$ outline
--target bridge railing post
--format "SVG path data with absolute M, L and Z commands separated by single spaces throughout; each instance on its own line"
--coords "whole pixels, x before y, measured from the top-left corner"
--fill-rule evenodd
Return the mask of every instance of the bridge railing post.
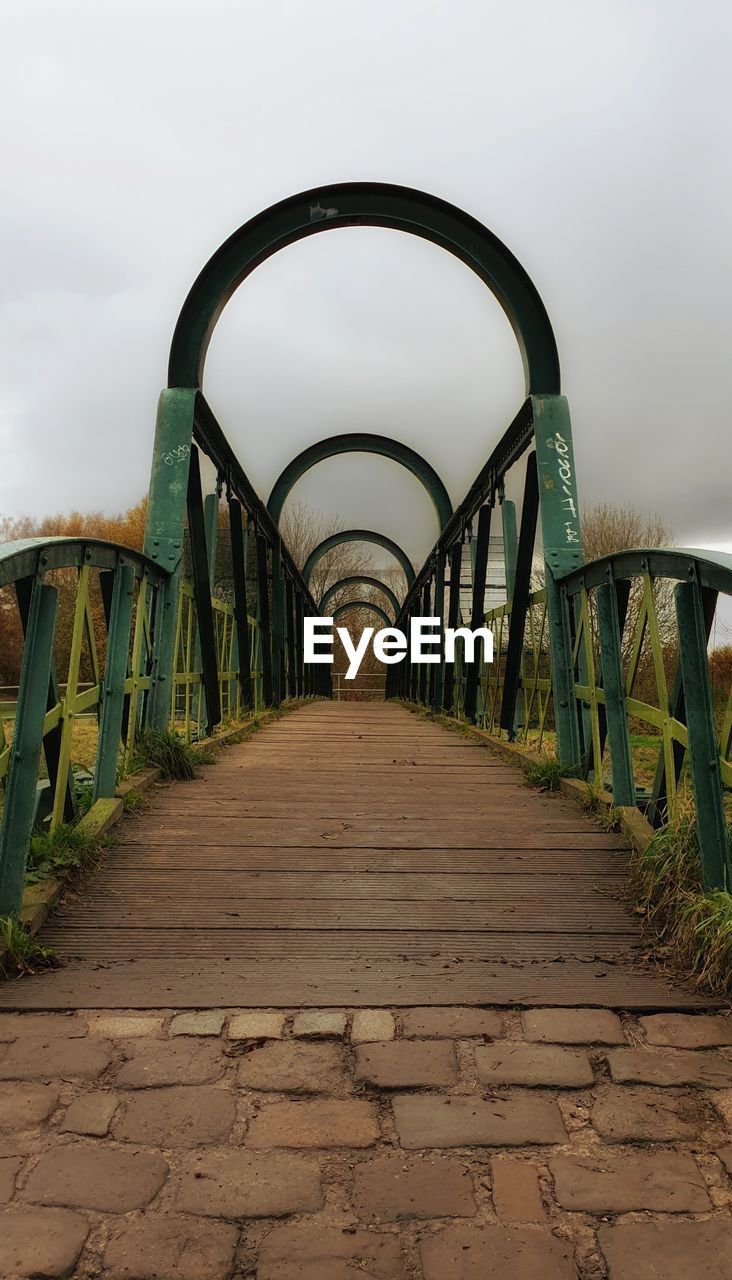
M 158 589 L 154 633 L 155 637 L 150 694 L 147 706 L 147 725 L 163 731 L 168 726 L 173 698 L 172 686 L 179 589 L 189 471 L 192 445 L 196 391 L 191 388 L 164 389 L 159 399 L 144 540 L 144 553 L 168 572 L 168 576 Z
M 581 763 L 579 727 L 574 687 L 574 669 L 571 627 L 568 600 L 555 579 L 579 567 L 584 560 L 579 517 L 579 508 L 570 417 L 566 397 L 557 395 L 531 397 L 539 486 L 539 502 L 544 556 L 551 657 L 553 695 L 558 758 L 563 768 L 578 769 Z

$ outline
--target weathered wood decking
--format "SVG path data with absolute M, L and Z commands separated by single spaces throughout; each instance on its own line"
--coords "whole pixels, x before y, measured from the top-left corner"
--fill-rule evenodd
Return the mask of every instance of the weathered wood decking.
M 317 703 L 298 710 L 225 753 L 197 781 L 160 790 L 144 814 L 124 820 L 106 864 L 57 914 L 43 935 L 65 961 L 62 970 L 0 986 L 2 1008 L 93 1008 L 231 1006 L 494 1004 L 602 1005 L 635 1009 L 703 1004 L 697 994 L 667 981 L 643 962 L 639 923 L 622 901 L 626 855 L 619 836 L 605 833 L 571 802 L 529 790 L 517 770 L 480 748 L 391 704 Z

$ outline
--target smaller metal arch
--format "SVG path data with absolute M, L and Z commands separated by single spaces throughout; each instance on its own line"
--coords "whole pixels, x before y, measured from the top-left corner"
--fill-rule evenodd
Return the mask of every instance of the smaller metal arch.
M 368 585 L 382 592 L 388 599 L 394 610 L 395 617 L 399 614 L 400 606 L 397 596 L 389 587 L 378 579 L 367 575 L 351 575 L 341 579 L 328 588 L 321 598 L 318 606 L 321 613 L 324 613 L 326 604 L 338 590 L 344 587 L 356 584 L 363 584 Z
M 318 544 L 310 554 L 302 570 L 303 579 L 308 585 L 314 568 L 323 556 L 340 544 L 350 542 L 370 542 L 386 550 L 397 560 L 405 575 L 409 588 L 414 583 L 416 575 L 412 563 L 399 545 L 387 537 L 376 532 L 362 529 L 354 529 L 334 533 Z
M 447 490 L 440 477 L 430 463 L 415 450 L 397 440 L 374 433 L 350 432 L 323 439 L 308 447 L 290 461 L 274 483 L 267 506 L 274 520 L 279 522 L 284 505 L 293 487 L 304 474 L 319 462 L 344 453 L 370 453 L 385 457 L 405 467 L 426 489 L 433 504 L 442 530 L 453 514 L 452 504 Z
M 371 601 L 357 600 L 347 602 L 337 607 L 332 616 L 335 624 L 348 610 L 359 608 L 369 610 L 379 616 L 388 628 L 392 629 L 394 625 L 393 621 L 389 618 L 385 611 Z

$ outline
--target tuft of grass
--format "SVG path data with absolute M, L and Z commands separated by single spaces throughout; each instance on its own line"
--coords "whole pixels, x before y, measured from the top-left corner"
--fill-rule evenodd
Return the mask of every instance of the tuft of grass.
M 9 977 L 15 974 L 32 973 L 55 965 L 55 956 L 53 950 L 38 943 L 30 934 L 26 928 L 15 916 L 0 917 L 0 975 Z
M 123 810 L 125 814 L 134 814 L 142 812 L 147 806 L 147 799 L 139 790 L 130 790 L 123 795 Z
M 526 779 L 529 784 L 542 791 L 555 792 L 559 790 L 561 777 L 568 775 L 562 769 L 557 758 L 548 757 L 541 762 L 527 761 L 523 766 Z
M 700 854 L 695 818 L 687 812 L 658 832 L 643 853 L 634 853 L 631 859 L 631 878 L 643 913 L 667 952 L 681 965 L 695 975 L 697 983 L 723 995 L 732 991 L 732 895 L 725 891 L 706 891 L 702 888 Z
M 33 835 L 31 839 L 26 869 L 26 883 L 32 884 L 44 879 L 82 871 L 97 864 L 102 851 L 111 842 L 109 837 L 92 836 L 76 825 L 62 824 L 51 832 L 40 832 Z
M 163 777 L 169 780 L 191 780 L 196 776 L 196 763 L 203 763 L 201 757 L 204 753 L 196 753 L 182 737 L 173 731 L 146 730 L 136 741 L 133 771 L 146 766 L 154 766 L 160 769 Z

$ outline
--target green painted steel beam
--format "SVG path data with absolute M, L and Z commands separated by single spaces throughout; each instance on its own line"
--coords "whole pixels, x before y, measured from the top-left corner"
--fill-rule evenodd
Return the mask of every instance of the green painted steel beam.
M 113 797 L 116 784 L 119 747 L 121 738 L 124 706 L 124 687 L 128 671 L 129 646 L 134 590 L 134 574 L 130 566 L 120 564 L 114 576 L 109 616 L 106 658 L 100 698 L 101 710 L 99 725 L 99 735 L 93 791 L 93 801 Z
M 399 545 L 387 537 L 376 532 L 362 529 L 353 529 L 335 533 L 322 540 L 309 555 L 302 571 L 303 580 L 308 584 L 314 568 L 323 556 L 336 547 L 344 543 L 355 542 L 368 542 L 387 550 L 397 561 L 404 573 L 409 587 L 415 582 L 415 573 L 412 563 Z
M 676 585 L 674 593 L 679 637 L 679 654 L 682 673 L 691 770 L 696 806 L 697 832 L 701 857 L 702 882 L 705 890 L 724 890 L 729 892 L 732 887 L 732 879 L 722 785 L 707 655 L 706 633 L 700 588 L 696 580 Z
M 605 712 L 611 761 L 613 802 L 615 806 L 635 806 L 636 798 L 632 756 L 628 725 L 627 697 L 622 658 L 622 630 L 617 585 L 611 580 L 599 587 L 597 593 L 597 612 Z
M 267 505 L 273 519 L 279 523 L 284 505 L 293 487 L 302 476 L 321 461 L 347 453 L 368 453 L 382 456 L 403 466 L 424 486 L 434 506 L 442 530 L 452 515 L 452 505 L 448 492 L 436 471 L 418 452 L 396 440 L 373 433 L 351 432 L 323 439 L 299 453 L 284 469 L 274 484 Z
M 468 265 L 491 290 L 510 321 L 523 359 L 527 393 L 559 393 L 560 373 L 556 342 L 546 309 L 530 277 L 508 248 L 486 227 L 460 209 L 431 195 L 402 186 L 378 183 L 340 183 L 299 193 L 265 210 L 240 227 L 213 255 L 194 283 L 180 313 L 171 346 L 168 381 L 170 387 L 197 387 L 202 384 L 206 353 L 214 328 L 228 300 L 254 269 L 279 250 L 312 234 L 352 226 L 378 226 L 415 234 L 440 246 Z
M 52 663 L 54 634 L 58 604 L 58 590 L 37 580 L 34 584 L 28 618 L 17 704 L 17 709 L 0 833 L 0 915 L 16 915 L 22 902 L 26 862 L 35 813 L 36 793 L 43 729 Z

